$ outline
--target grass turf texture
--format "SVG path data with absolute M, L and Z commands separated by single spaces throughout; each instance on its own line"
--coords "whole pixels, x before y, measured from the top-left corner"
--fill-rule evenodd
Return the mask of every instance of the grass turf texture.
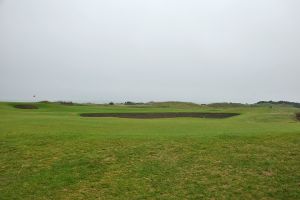
M 15 103 L 0 103 L 0 199 L 160 199 L 300 199 L 300 123 L 294 114 L 300 110 L 289 106 L 248 106 L 220 107 L 198 106 L 193 104 L 165 103 L 138 106 L 74 105 L 68 106 L 56 103 L 36 103 L 39 109 L 18 109 L 14 107 Z M 167 119 L 84 118 L 79 113 L 93 113 L 179 112 L 212 112 L 241 113 L 241 115 L 225 119 L 177 118 Z

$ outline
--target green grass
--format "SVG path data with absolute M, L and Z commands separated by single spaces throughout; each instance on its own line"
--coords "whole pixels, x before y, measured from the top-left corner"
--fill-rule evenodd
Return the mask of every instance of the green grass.
M 14 103 L 0 103 L 0 199 L 190 199 L 300 199 L 300 122 L 296 121 L 295 114 L 299 109 L 286 106 L 240 106 L 212 107 L 189 104 L 185 105 L 173 102 L 138 106 L 75 105 L 71 106 L 54 103 L 37 103 L 38 110 L 25 110 L 13 108 Z M 210 119 L 188 118 L 160 119 L 81 118 L 79 113 L 90 112 L 189 112 L 238 112 L 242 115 L 226 119 Z

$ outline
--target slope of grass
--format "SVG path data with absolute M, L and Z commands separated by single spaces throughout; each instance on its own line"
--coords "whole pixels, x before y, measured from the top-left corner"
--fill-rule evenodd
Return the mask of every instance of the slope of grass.
M 170 106 L 152 105 L 145 107 L 94 105 L 64 105 L 52 103 L 35 103 L 40 109 L 26 110 L 14 108 L 15 103 L 0 103 L 0 199 L 189 199 L 300 199 L 300 122 L 296 120 L 295 114 L 300 109 L 284 106 L 236 107 L 214 108 L 203 106 Z M 239 112 L 240 116 L 224 119 L 175 118 L 171 119 L 131 119 L 109 118 L 82 118 L 78 114 L 88 112 L 191 112 Z

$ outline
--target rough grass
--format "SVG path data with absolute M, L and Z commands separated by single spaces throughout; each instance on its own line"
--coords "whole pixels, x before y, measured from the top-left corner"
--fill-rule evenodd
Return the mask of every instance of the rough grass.
M 94 105 L 68 106 L 52 103 L 37 103 L 39 109 L 33 110 L 15 109 L 12 103 L 0 103 L 0 199 L 300 199 L 300 122 L 296 120 L 295 115 L 300 109 L 279 106 L 267 107 L 237 107 L 212 109 L 208 107 L 191 108 L 182 106 L 161 107 L 153 105 L 142 109 L 128 106 L 100 106 Z M 78 115 L 85 112 L 123 113 L 132 112 L 193 112 L 237 112 L 243 115 L 225 119 L 209 119 L 187 118 L 159 119 L 88 118 L 83 118 Z

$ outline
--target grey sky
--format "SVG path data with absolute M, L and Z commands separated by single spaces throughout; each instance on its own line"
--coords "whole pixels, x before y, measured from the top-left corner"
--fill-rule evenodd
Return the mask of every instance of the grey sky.
M 0 0 L 0 100 L 28 101 L 33 100 L 32 96 L 37 95 L 37 100 L 70 100 L 82 102 L 135 101 L 163 101 L 168 100 L 191 101 L 200 103 L 230 101 L 235 102 L 254 102 L 260 100 L 281 100 L 300 101 L 300 0 L 294 0 L 143 0 Z

